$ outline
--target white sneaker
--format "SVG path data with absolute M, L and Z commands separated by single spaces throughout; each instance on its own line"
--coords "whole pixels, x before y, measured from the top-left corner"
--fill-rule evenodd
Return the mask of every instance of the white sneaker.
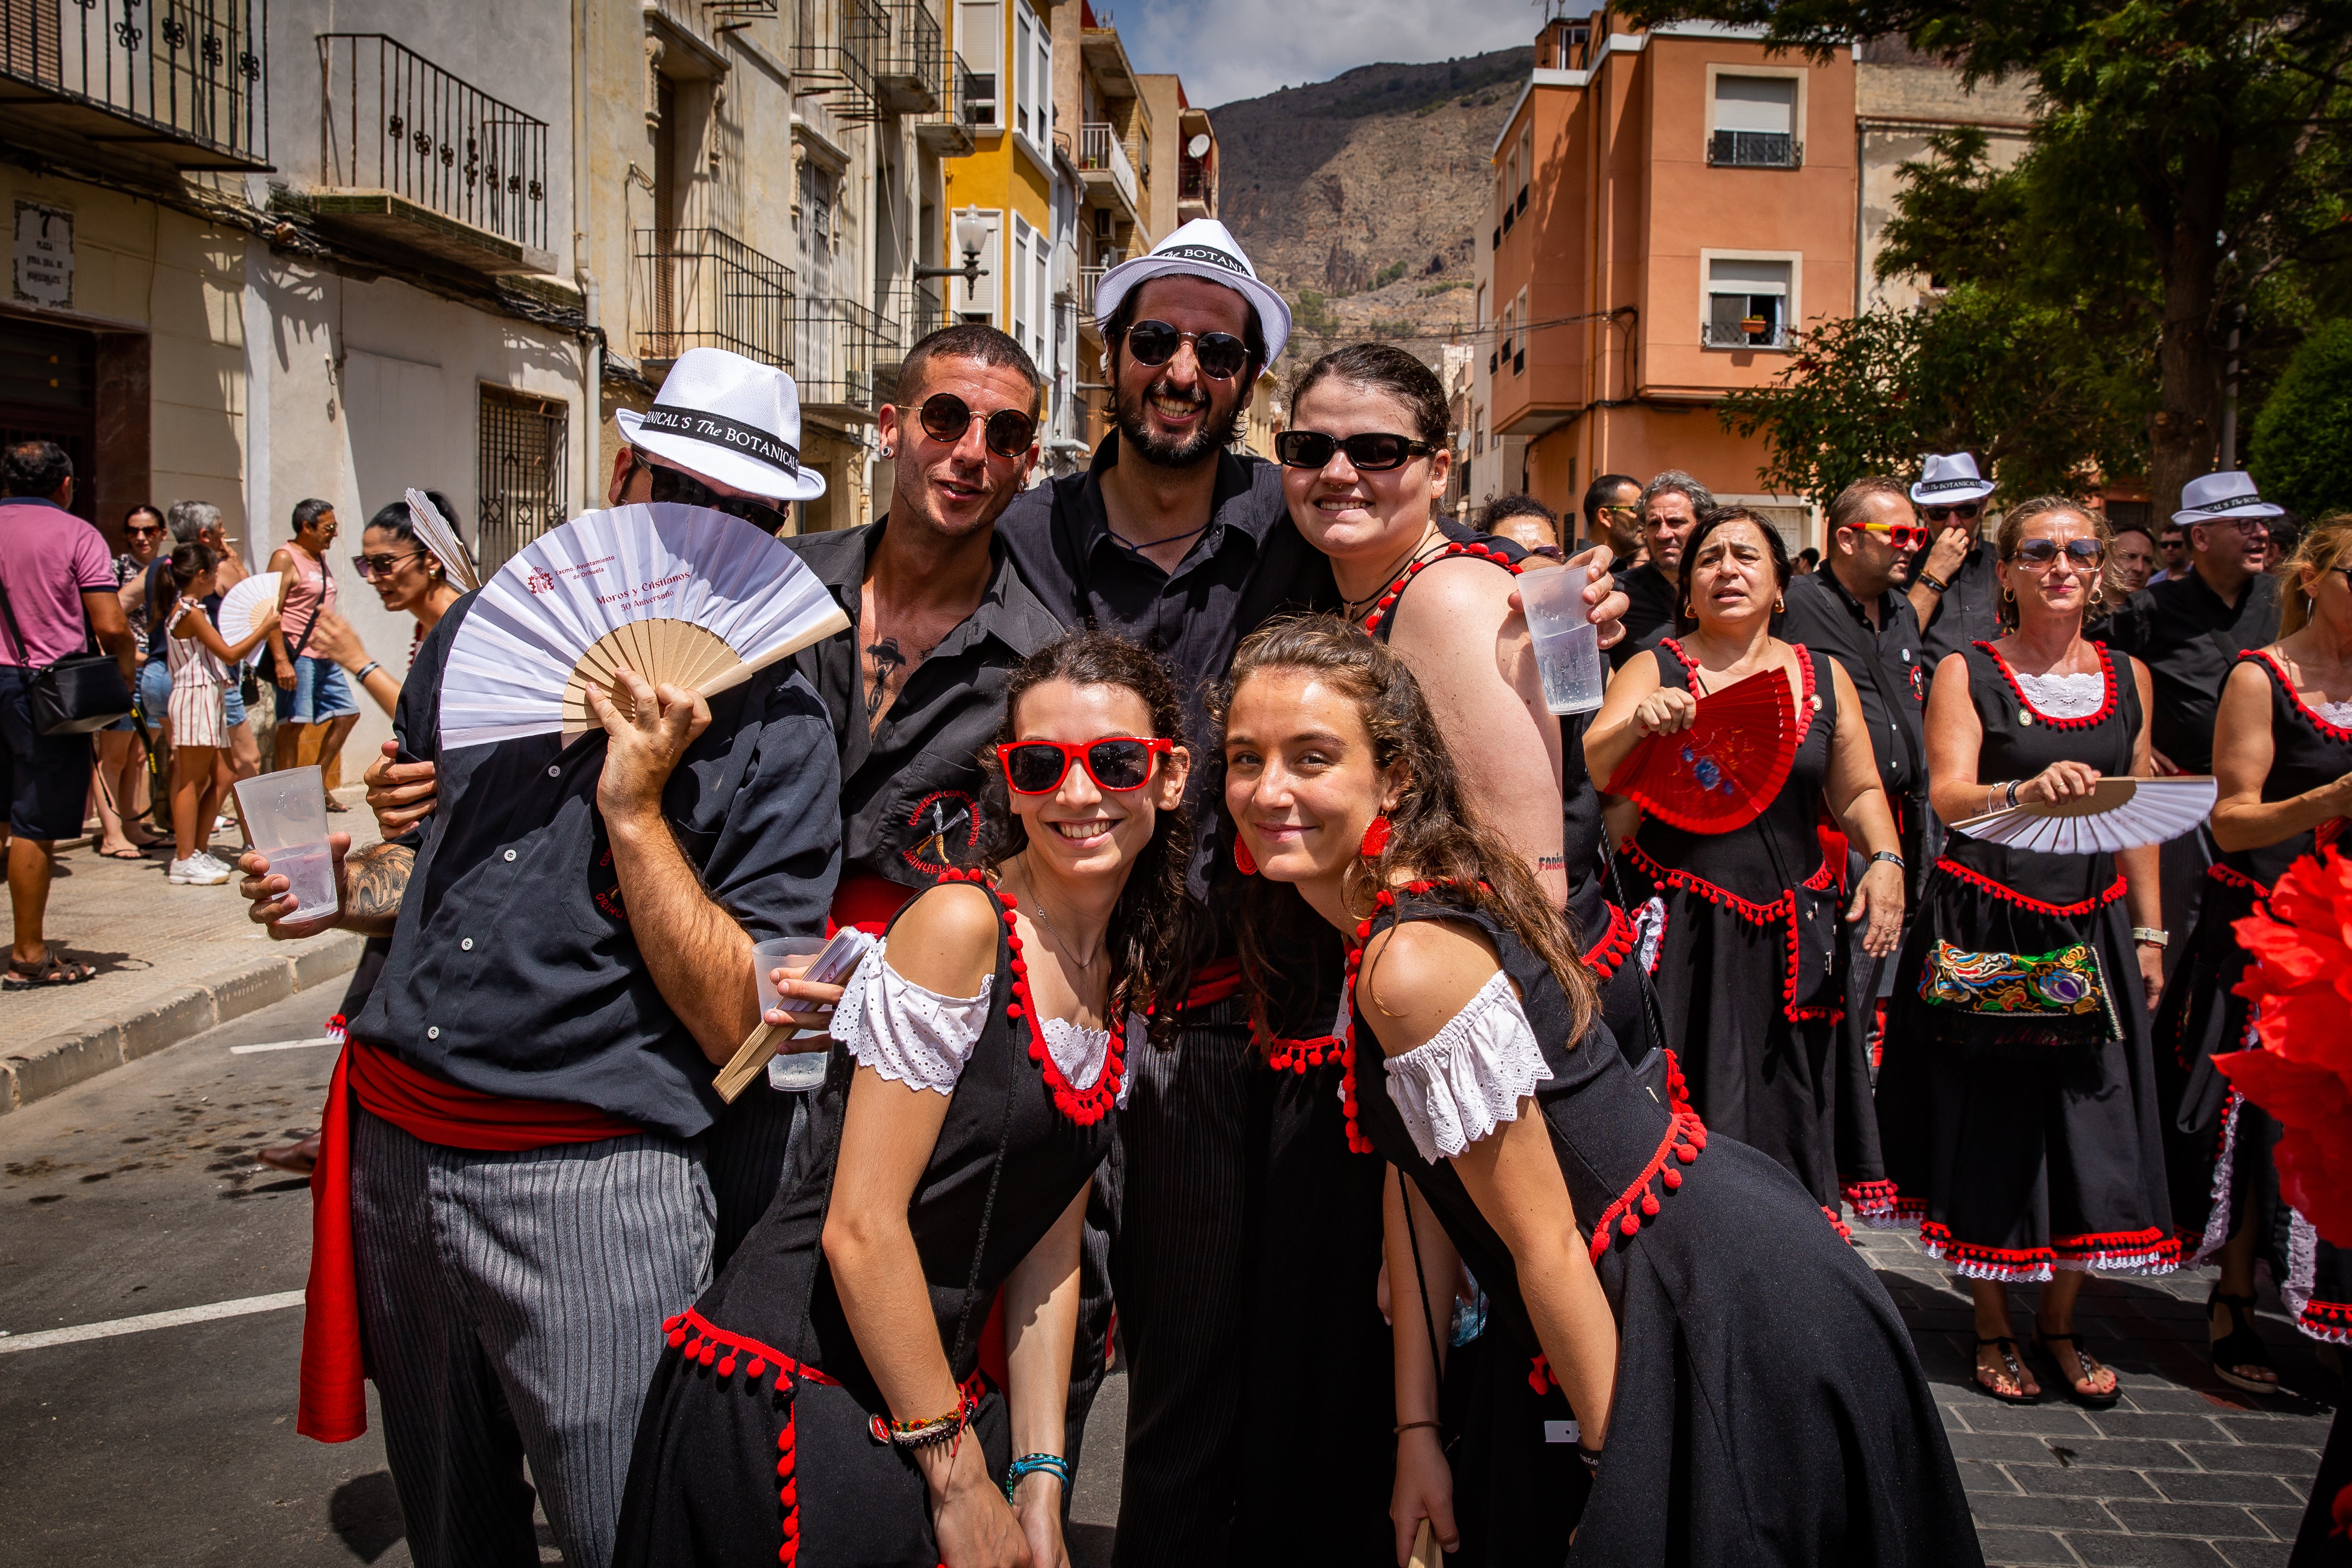
M 208 848 L 199 852 L 197 858 L 207 860 L 226 873 L 234 874 L 236 868 L 233 858 L 226 858 L 212 849 Z
M 205 886 L 223 884 L 229 879 L 229 871 L 202 853 L 186 859 L 174 859 L 170 863 L 166 882 L 175 885 Z

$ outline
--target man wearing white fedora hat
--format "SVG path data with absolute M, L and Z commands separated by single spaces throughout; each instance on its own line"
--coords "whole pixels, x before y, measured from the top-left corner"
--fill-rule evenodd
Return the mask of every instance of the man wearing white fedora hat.
M 328 920 L 291 921 L 287 879 L 248 851 L 241 890 L 274 939 L 300 939 L 336 926 L 392 941 L 379 981 L 349 1028 L 322 1124 L 298 1430 L 340 1442 L 366 1429 L 362 1369 L 376 1384 L 411 1556 L 421 1565 L 534 1561 L 534 1488 L 568 1563 L 595 1568 L 610 1562 L 639 1407 L 663 1342 L 650 1327 L 689 1305 L 712 1276 L 717 1202 L 708 1156 L 722 1106 L 709 1080 L 759 1019 L 752 978 L 755 941 L 821 932 L 839 858 L 839 773 L 826 711 L 804 679 L 782 664 L 709 700 L 621 674 L 635 700 L 631 715 L 591 690 L 603 737 L 533 736 L 442 752 L 436 719 L 442 672 L 475 596 L 452 605 L 416 651 L 395 716 L 409 795 L 440 794 L 429 819 L 355 855 L 333 835 L 341 903 Z M 705 505 L 773 531 L 788 501 L 822 493 L 822 479 L 799 468 L 797 395 L 784 373 L 720 351 L 697 348 L 677 362 L 653 410 L 626 416 L 608 499 Z
M 2209 773 L 2221 691 L 2240 653 L 2276 640 L 2281 618 L 2275 580 L 2264 572 L 2269 521 L 2284 510 L 2263 500 L 2249 474 L 2224 470 L 2189 481 L 2172 520 L 2188 533 L 2190 569 L 2183 578 L 2153 581 L 2128 599 L 2112 619 L 2112 643 L 2147 664 L 2153 681 L 2151 742 L 2158 773 Z M 2162 847 L 2163 909 L 2171 929 L 2192 930 L 2206 870 L 2215 851 L 2203 827 Z M 2168 944 L 2165 956 L 2168 975 L 2174 957 Z
M 1971 453 L 1927 454 L 1922 460 L 1921 478 L 1910 487 L 1909 496 L 1929 531 L 1930 544 L 1915 564 L 1907 595 L 1922 628 L 1921 659 L 1932 672 L 1945 657 L 1976 641 L 1999 637 L 1998 601 L 2000 589 L 1993 568 L 1998 551 L 1980 537 L 1984 501 L 1996 487 L 1982 478 Z

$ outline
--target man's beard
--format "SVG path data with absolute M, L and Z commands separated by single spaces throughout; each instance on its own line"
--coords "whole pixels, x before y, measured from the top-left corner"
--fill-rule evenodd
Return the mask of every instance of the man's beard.
M 1147 422 L 1142 404 L 1154 395 L 1178 399 L 1184 395 L 1164 381 L 1154 384 L 1140 399 L 1131 402 L 1123 395 L 1114 395 L 1117 424 L 1124 444 L 1147 461 L 1162 468 L 1189 470 L 1233 442 L 1242 416 L 1242 403 L 1238 398 L 1220 420 L 1214 413 L 1214 398 L 1205 399 L 1204 405 L 1210 412 L 1198 431 L 1189 437 L 1174 442 L 1153 434 Z

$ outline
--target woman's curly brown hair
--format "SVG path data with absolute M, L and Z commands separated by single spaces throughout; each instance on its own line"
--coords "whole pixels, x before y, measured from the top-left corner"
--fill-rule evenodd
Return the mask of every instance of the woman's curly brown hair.
M 1187 982 L 1192 917 L 1185 879 L 1194 838 L 1190 812 L 1181 804 L 1157 812 L 1152 836 L 1134 865 L 1112 912 L 1104 944 L 1113 960 L 1108 1005 L 1111 1017 L 1130 1010 L 1147 1017 L 1151 1043 L 1171 1046 Z M 1009 788 L 993 750 L 1018 738 L 1015 721 L 1023 696 L 1041 684 L 1061 679 L 1076 686 L 1107 686 L 1130 691 L 1142 700 L 1152 720 L 1149 738 L 1165 738 L 1185 746 L 1182 711 L 1173 679 L 1159 658 L 1130 642 L 1103 631 L 1077 631 L 1039 649 L 1018 667 L 1008 679 L 1005 706 L 992 747 L 979 754 L 984 778 L 980 867 L 992 874 L 1028 845 L 1026 826 L 1011 807 Z
M 1327 615 L 1274 621 L 1243 640 L 1211 710 L 1222 736 L 1236 693 L 1255 676 L 1276 670 L 1305 671 L 1351 700 L 1372 741 L 1376 764 L 1384 769 L 1402 763 L 1407 780 L 1402 798 L 1390 815 L 1391 831 L 1381 858 L 1350 872 L 1349 908 L 1369 917 L 1377 888 L 1413 878 L 1454 883 L 1454 897 L 1477 903 L 1512 930 L 1554 973 L 1570 1005 L 1576 1038 L 1584 1036 L 1597 1007 L 1596 984 L 1578 953 L 1561 913 L 1551 906 L 1526 863 L 1468 805 L 1452 754 L 1417 680 L 1402 658 L 1353 625 Z M 1263 1016 L 1264 997 L 1283 993 L 1282 973 L 1311 960 L 1300 933 L 1324 929 L 1292 886 L 1253 876 L 1243 878 L 1234 906 L 1240 953 L 1261 1037 L 1271 1037 Z M 1218 791 L 1223 837 L 1237 833 Z

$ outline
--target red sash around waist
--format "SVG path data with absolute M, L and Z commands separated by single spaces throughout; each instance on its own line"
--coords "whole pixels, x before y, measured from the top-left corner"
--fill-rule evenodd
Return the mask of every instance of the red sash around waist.
M 632 1135 L 642 1130 L 593 1108 L 566 1102 L 508 1099 L 481 1093 L 423 1073 L 392 1055 L 353 1039 L 338 1058 L 322 1116 L 320 1155 L 312 1173 L 312 1243 L 300 1363 L 297 1431 L 323 1442 L 346 1442 L 366 1432 L 364 1366 L 361 1340 L 351 1205 L 352 1102 L 424 1142 L 476 1151 L 515 1152 Z

